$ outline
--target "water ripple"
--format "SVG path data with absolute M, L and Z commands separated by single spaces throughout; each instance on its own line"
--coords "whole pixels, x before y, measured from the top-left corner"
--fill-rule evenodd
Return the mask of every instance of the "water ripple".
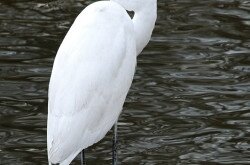
M 153 37 L 149 45 L 138 59 L 137 71 L 119 123 L 119 161 L 123 164 L 132 164 L 155 165 L 176 164 L 180 165 L 193 164 L 250 164 L 249 154 L 250 148 L 250 108 L 250 87 L 249 83 L 250 61 L 250 42 L 249 38 L 250 30 L 250 3 L 246 0 L 233 1 L 223 0 L 204 1 L 176 0 L 158 0 L 158 18 Z M 0 4 L 0 118 L 0 160 L 1 164 L 47 164 L 46 135 L 47 93 L 48 83 L 54 57 L 63 38 L 74 19 L 82 9 L 93 1 L 72 0 L 68 1 L 56 0 L 46 0 L 37 2 L 33 0 L 24 1 L 12 1 L 2 0 Z M 111 146 L 112 132 L 109 132 L 105 139 L 87 150 L 88 164 L 111 164 Z M 71 164 L 79 164 L 78 158 Z

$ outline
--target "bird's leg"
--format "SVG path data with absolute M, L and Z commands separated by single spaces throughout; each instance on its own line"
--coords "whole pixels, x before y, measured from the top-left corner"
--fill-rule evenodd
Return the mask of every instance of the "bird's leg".
M 117 123 L 118 123 L 117 121 L 114 125 L 113 130 L 113 140 L 112 155 L 112 165 L 117 165 Z
M 86 165 L 85 156 L 85 152 L 86 151 L 82 150 L 81 155 L 81 165 Z

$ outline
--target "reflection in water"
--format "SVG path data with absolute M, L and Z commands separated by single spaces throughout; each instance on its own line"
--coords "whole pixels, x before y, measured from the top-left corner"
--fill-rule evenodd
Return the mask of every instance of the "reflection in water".
M 250 164 L 250 100 L 250 86 L 249 82 L 250 64 L 250 4 L 248 0 L 230 1 L 215 0 L 211 1 L 176 0 L 158 0 L 159 8 L 159 17 L 152 42 L 138 59 L 138 66 L 134 82 L 124 107 L 124 111 L 120 119 L 119 130 L 119 161 L 123 164 L 145 164 L 149 165 L 158 164 L 207 164 L 211 163 L 232 164 Z M 48 0 L 40 2 L 30 0 L 25 2 L 4 0 L 0 2 L 0 127 L 0 164 L 46 164 L 46 125 L 47 103 L 47 88 L 54 56 L 65 34 L 76 16 L 90 1 L 71 0 L 67 1 L 54 1 Z M 87 150 L 87 157 L 89 164 L 110 164 L 111 154 L 111 138 L 109 134 L 103 141 Z M 79 159 L 74 162 L 79 164 Z

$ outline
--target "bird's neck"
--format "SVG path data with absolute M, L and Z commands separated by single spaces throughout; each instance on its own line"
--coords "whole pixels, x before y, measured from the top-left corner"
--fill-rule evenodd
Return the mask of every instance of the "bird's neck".
M 135 14 L 133 18 L 134 28 L 136 37 L 136 41 L 137 55 L 139 55 L 144 48 L 148 43 L 151 37 L 155 24 L 157 16 L 157 4 L 155 0 L 155 3 L 150 4 L 146 6 L 145 7 L 144 9 L 137 12 L 135 12 Z

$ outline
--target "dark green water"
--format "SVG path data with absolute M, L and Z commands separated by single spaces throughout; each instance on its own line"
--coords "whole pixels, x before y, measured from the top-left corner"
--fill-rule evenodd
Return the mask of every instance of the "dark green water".
M 138 60 L 138 67 L 132 87 L 126 101 L 119 125 L 119 160 L 121 164 L 160 165 L 171 165 L 202 164 L 206 165 L 223 164 L 231 165 L 250 164 L 250 0 L 158 0 L 159 7 L 157 24 L 152 40 Z M 92 1 L 74 0 L 67 1 L 37 0 L 0 0 L 0 165 L 33 165 L 47 164 L 46 137 L 47 93 L 48 84 L 53 60 L 57 50 L 63 38 L 77 14 Z M 87 150 L 87 164 L 111 164 L 111 136 L 110 132 L 101 142 Z M 72 164 L 80 164 L 78 159 Z

